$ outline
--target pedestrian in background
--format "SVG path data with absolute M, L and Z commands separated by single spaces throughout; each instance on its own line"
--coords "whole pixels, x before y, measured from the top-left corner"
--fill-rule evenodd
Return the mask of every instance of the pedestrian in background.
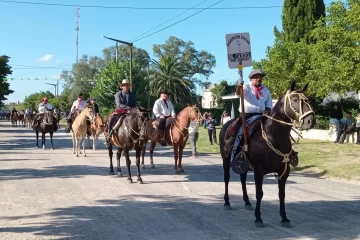
M 210 145 L 213 145 L 213 141 L 216 145 L 217 144 L 216 131 L 216 126 L 215 128 L 216 123 L 216 119 L 214 119 L 212 113 L 209 113 L 209 116 L 206 121 L 208 130 L 209 142 L 210 140 Z
M 196 143 L 198 139 L 199 135 L 198 128 L 198 123 L 193 121 L 191 121 L 188 129 L 189 131 L 189 138 L 191 143 L 192 151 L 192 156 L 191 154 L 190 158 L 196 158 Z

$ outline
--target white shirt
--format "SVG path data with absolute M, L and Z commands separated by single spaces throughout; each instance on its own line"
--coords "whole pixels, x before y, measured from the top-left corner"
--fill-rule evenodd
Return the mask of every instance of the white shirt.
M 24 111 L 21 110 L 20 113 L 22 115 L 24 115 Z
M 232 119 L 231 118 L 230 116 L 226 116 L 228 117 L 223 117 L 222 122 L 222 123 L 224 126 L 226 122 Z
M 46 113 L 48 112 L 47 109 L 52 110 L 52 105 L 49 103 L 48 102 L 45 106 L 43 103 L 40 103 L 38 106 L 38 112 L 41 113 Z
M 30 109 L 27 109 L 25 113 L 28 114 L 32 114 L 34 112 Z
M 154 114 L 157 118 L 163 115 L 166 116 L 175 116 L 174 108 L 172 102 L 168 99 L 167 98 L 166 102 L 168 106 L 167 108 L 164 102 L 165 101 L 160 98 L 159 99 L 155 101 L 153 108 L 153 112 Z
M 262 85 L 263 89 L 261 91 L 263 95 L 262 98 L 259 93 L 259 99 L 257 99 L 252 85 L 251 83 L 247 83 L 243 85 L 244 99 L 244 103 L 245 113 L 263 113 L 265 110 L 265 108 L 272 108 L 272 100 L 269 89 Z M 239 112 L 241 112 L 241 97 L 240 99 Z
M 87 105 L 86 101 L 82 100 L 80 105 L 79 107 L 79 103 L 77 99 L 76 101 L 73 102 L 70 112 L 80 111 L 84 109 Z M 75 110 L 72 109 L 75 107 Z
M 194 121 L 190 121 L 190 124 L 188 129 L 189 133 L 190 134 L 194 134 L 192 133 L 198 132 L 198 123 L 197 125 Z

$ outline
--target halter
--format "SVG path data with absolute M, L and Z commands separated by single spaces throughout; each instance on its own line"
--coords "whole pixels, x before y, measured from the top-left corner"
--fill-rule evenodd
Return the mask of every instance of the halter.
M 290 119 L 291 123 L 290 123 L 276 119 L 267 115 L 265 115 L 266 117 L 270 119 L 286 125 L 294 126 L 298 131 L 297 133 L 299 137 L 301 134 L 300 130 L 304 122 L 304 118 L 313 113 L 314 113 L 310 105 L 307 101 L 308 100 L 306 96 L 301 92 L 295 91 L 291 92 L 288 90 L 284 98 L 285 98 L 284 103 L 284 112 L 286 116 Z M 263 124 L 261 121 L 261 127 L 262 135 L 268 146 L 271 149 L 278 155 L 284 158 L 282 162 L 285 163 L 285 168 L 282 174 L 279 176 L 275 174 L 275 178 L 279 180 L 283 177 L 287 170 L 288 164 L 290 160 L 290 156 L 292 153 L 292 148 L 289 153 L 285 154 L 284 154 L 275 148 L 267 137 L 267 136 L 263 128 Z M 299 101 L 299 111 L 296 110 L 292 104 L 290 97 L 295 94 L 298 95 Z M 297 119 L 294 119 L 289 116 L 287 112 L 287 105 L 288 104 L 290 109 L 294 112 Z M 307 105 L 309 109 L 307 112 L 303 113 L 303 109 L 302 107 L 303 103 Z
M 140 111 L 137 111 L 137 115 L 139 118 L 139 116 L 144 119 L 146 120 L 142 122 L 141 126 L 140 127 L 138 123 L 138 126 L 140 130 L 141 131 L 137 132 L 132 128 L 130 124 L 127 124 L 128 126 L 131 130 L 133 132 L 138 136 L 137 139 L 135 139 L 131 136 L 131 132 L 128 131 L 126 127 L 125 130 L 125 131 L 129 133 L 130 135 L 129 134 L 130 138 L 134 141 L 133 142 L 139 138 L 142 131 L 145 129 L 146 132 L 147 123 L 146 125 L 147 121 L 145 121 L 150 119 L 149 115 L 148 117 L 141 116 Z M 125 120 L 123 124 L 126 124 Z M 134 146 L 135 148 L 135 145 Z

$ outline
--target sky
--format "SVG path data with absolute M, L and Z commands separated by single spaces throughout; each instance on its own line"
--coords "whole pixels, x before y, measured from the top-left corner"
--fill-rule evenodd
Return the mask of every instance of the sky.
M 8 77 L 17 79 L 10 81 L 10 86 L 15 92 L 8 96 L 8 102 L 22 101 L 28 95 L 32 93 L 49 90 L 54 93 L 54 88 L 51 84 L 56 84 L 62 69 L 70 69 L 72 64 L 76 62 L 76 44 L 75 19 L 76 7 L 49 6 L 11 3 L 0 0 L 0 8 L 2 13 L 0 17 L 2 36 L 0 40 L 0 55 L 4 54 L 11 57 L 9 64 L 14 72 Z M 281 30 L 281 16 L 283 0 L 272 0 L 234 1 L 224 0 L 212 7 L 224 8 L 243 7 L 239 9 L 208 9 L 186 20 L 167 29 L 134 43 L 136 47 L 144 49 L 149 52 L 152 58 L 152 44 L 162 44 L 171 36 L 193 42 L 197 50 L 206 50 L 215 56 L 217 64 L 208 80 L 213 83 L 217 83 L 223 79 L 233 83 L 240 78 L 236 69 L 229 69 L 227 59 L 227 52 L 225 34 L 249 32 L 250 36 L 252 60 L 259 60 L 266 57 L 265 51 L 267 46 L 272 46 L 274 39 L 273 30 L 275 25 Z M 162 10 L 91 8 L 79 7 L 79 59 L 83 54 L 101 56 L 104 48 L 113 45 L 113 42 L 101 37 L 103 35 L 121 40 L 128 41 L 185 11 L 184 9 Z M 101 1 L 91 0 L 27 0 L 33 2 L 90 5 L 140 7 L 151 7 L 190 8 L 201 3 L 198 7 L 206 8 L 220 0 L 188 0 L 176 1 L 154 0 L 138 0 L 126 1 L 105 0 Z M 151 33 L 193 14 L 201 10 L 193 9 L 158 28 L 150 32 Z M 246 67 L 243 71 L 245 83 L 247 82 L 251 67 Z M 64 81 L 60 80 L 59 92 L 61 92 Z M 325 0 L 325 5 L 331 2 Z M 264 7 L 262 8 L 247 8 L 249 7 Z M 200 94 L 202 89 L 197 89 Z

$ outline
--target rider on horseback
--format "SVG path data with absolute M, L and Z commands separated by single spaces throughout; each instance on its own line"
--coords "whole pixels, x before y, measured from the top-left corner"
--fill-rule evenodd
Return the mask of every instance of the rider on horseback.
M 72 125 L 73 121 L 75 118 L 78 112 L 81 112 L 87 105 L 86 101 L 84 100 L 83 99 L 82 94 L 79 94 L 77 98 L 78 99 L 74 101 L 70 110 L 70 115 L 67 120 L 68 124 L 66 128 L 65 127 L 65 132 L 69 133 L 71 130 Z
M 90 104 L 91 103 L 93 107 L 93 111 L 95 115 L 99 114 L 99 108 L 96 102 L 96 99 L 95 98 L 91 98 L 90 100 Z
M 272 108 L 272 100 L 270 92 L 268 88 L 262 85 L 262 80 L 265 75 L 260 69 L 255 69 L 249 74 L 250 82 L 243 85 L 245 119 L 248 119 L 258 115 L 269 115 Z M 242 124 L 242 118 L 241 109 L 239 106 L 240 117 L 237 126 L 237 136 L 235 139 L 234 145 L 231 157 L 231 161 L 237 159 L 239 169 L 241 173 L 247 173 L 249 165 L 248 161 L 246 157 L 241 157 L 240 153 L 241 147 L 240 142 L 243 137 L 239 135 Z M 238 83 L 236 90 L 236 94 L 240 97 L 240 86 Z M 298 153 L 293 151 L 295 155 Z M 240 100 L 240 107 L 241 105 L 241 98 Z
M 153 112 L 159 123 L 158 129 L 161 140 L 161 142 L 160 142 L 162 146 L 166 146 L 165 134 L 165 127 L 169 124 L 172 119 L 169 117 L 175 118 L 175 116 L 174 107 L 172 103 L 168 98 L 168 94 L 167 90 L 161 90 L 160 93 L 160 97 L 159 99 L 155 101 L 153 108 Z
M 28 107 L 25 112 L 25 114 L 24 118 L 26 118 L 27 114 L 28 115 L 32 116 L 33 112 L 31 108 L 32 107 Z
M 38 106 L 38 112 L 34 118 L 32 128 L 36 130 L 39 124 L 41 120 L 42 121 L 44 114 L 50 111 L 52 111 L 52 106 L 49 102 L 48 104 L 48 98 L 44 97 L 41 102 Z
M 120 123 L 115 125 L 117 125 L 117 129 L 114 128 L 114 124 L 117 118 L 121 121 L 122 121 L 121 115 L 122 116 L 127 113 L 132 109 L 136 107 L 136 94 L 132 92 L 128 91 L 130 90 L 130 84 L 129 80 L 125 79 L 123 80 L 122 81 L 121 86 L 122 90 L 119 90 L 115 95 L 115 99 L 116 107 L 115 112 L 111 115 L 108 126 L 108 129 L 111 129 L 108 138 L 107 136 L 106 143 L 107 147 L 109 147 L 109 145 L 111 138 L 113 134 L 120 126 L 122 122 L 118 122 Z

